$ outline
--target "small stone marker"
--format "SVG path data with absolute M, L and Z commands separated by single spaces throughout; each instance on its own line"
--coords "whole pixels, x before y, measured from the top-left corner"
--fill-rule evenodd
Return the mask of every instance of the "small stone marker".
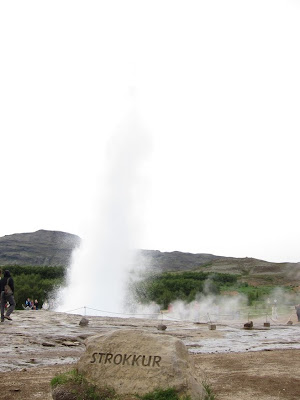
M 141 330 L 132 330 L 125 329 L 89 338 L 86 342 L 87 346 L 86 351 L 77 364 L 79 373 L 83 374 L 89 382 L 100 388 L 106 387 L 113 388 L 117 394 L 137 394 L 142 395 L 158 388 L 165 389 L 172 387 L 179 391 L 180 395 L 190 395 L 192 399 L 199 399 L 203 394 L 202 384 L 195 378 L 194 363 L 186 347 L 182 341 L 167 334 L 156 334 Z
M 244 329 L 253 329 L 253 321 L 251 321 L 244 324 Z
M 89 322 L 89 320 L 87 318 L 83 317 L 82 317 L 79 323 L 80 326 L 87 326 Z
M 167 326 L 163 324 L 159 324 L 157 327 L 157 329 L 163 331 L 167 329 Z

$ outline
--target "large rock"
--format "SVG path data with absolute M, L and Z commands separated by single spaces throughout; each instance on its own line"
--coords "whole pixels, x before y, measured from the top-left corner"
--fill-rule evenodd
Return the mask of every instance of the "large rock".
M 140 330 L 128 330 L 124 329 L 101 335 L 88 338 L 86 351 L 78 363 L 78 369 L 86 378 L 91 383 L 100 388 L 105 387 L 113 388 L 119 394 L 144 394 L 158 388 L 165 389 L 172 387 L 178 390 L 180 394 L 190 395 L 192 399 L 199 399 L 203 393 L 202 385 L 195 378 L 193 362 L 184 343 L 180 340 L 164 333 L 155 334 Z

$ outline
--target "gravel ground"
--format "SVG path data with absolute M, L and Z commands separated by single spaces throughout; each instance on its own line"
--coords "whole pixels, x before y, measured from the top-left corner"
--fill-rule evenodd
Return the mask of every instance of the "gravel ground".
M 264 328 L 263 321 L 256 320 L 252 330 L 244 330 L 243 321 L 219 322 L 216 326 L 216 330 L 210 330 L 208 324 L 197 324 L 190 321 L 181 321 L 169 320 L 165 316 L 163 322 L 168 327 L 164 332 L 156 329 L 161 320 L 151 319 L 96 317 L 88 316 L 89 324 L 84 327 L 79 325 L 82 315 L 70 314 L 39 310 L 40 311 L 16 311 L 12 314 L 13 322 L 6 321 L 0 325 L 0 377 L 1 381 L 0 399 L 11 400 L 51 399 L 50 381 L 55 374 L 72 369 L 85 349 L 84 340 L 89 336 L 117 329 L 143 329 L 159 334 L 168 334 L 178 337 L 186 344 L 195 363 L 198 378 L 210 384 L 219 400 L 237 399 L 242 400 L 258 399 L 263 400 L 279 399 L 300 400 L 300 324 L 296 322 L 296 317 L 292 316 L 293 325 L 287 325 L 283 317 L 282 322 L 272 323 L 270 328 Z

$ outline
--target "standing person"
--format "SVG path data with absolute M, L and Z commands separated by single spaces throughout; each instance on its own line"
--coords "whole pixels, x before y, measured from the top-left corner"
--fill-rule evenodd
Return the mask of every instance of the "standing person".
M 1 293 L 2 293 L 1 286 L 2 271 L 2 269 L 0 269 L 0 310 L 1 308 L 2 301 L 1 296 L 2 298 Z
M 4 318 L 9 319 L 7 320 L 12 320 L 10 316 L 13 311 L 14 311 L 15 307 L 15 302 L 13 292 L 14 294 L 14 282 L 9 271 L 5 269 L 4 275 L 0 282 L 1 300 L 1 322 L 4 322 Z M 5 291 L 5 285 L 7 285 L 11 288 L 12 292 L 12 294 L 6 295 L 4 289 Z M 6 302 L 8 302 L 9 306 L 7 310 L 5 316 L 4 314 L 4 310 Z
M 295 307 L 298 320 L 299 323 L 300 321 L 300 304 L 296 305 Z

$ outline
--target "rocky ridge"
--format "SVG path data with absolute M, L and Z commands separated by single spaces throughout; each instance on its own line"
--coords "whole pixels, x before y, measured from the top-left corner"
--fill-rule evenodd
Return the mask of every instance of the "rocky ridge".
M 40 230 L 32 233 L 19 233 L 0 237 L 0 265 L 3 266 L 7 265 L 34 266 L 68 266 L 70 262 L 72 251 L 80 245 L 80 239 L 78 236 L 68 233 L 57 231 Z

